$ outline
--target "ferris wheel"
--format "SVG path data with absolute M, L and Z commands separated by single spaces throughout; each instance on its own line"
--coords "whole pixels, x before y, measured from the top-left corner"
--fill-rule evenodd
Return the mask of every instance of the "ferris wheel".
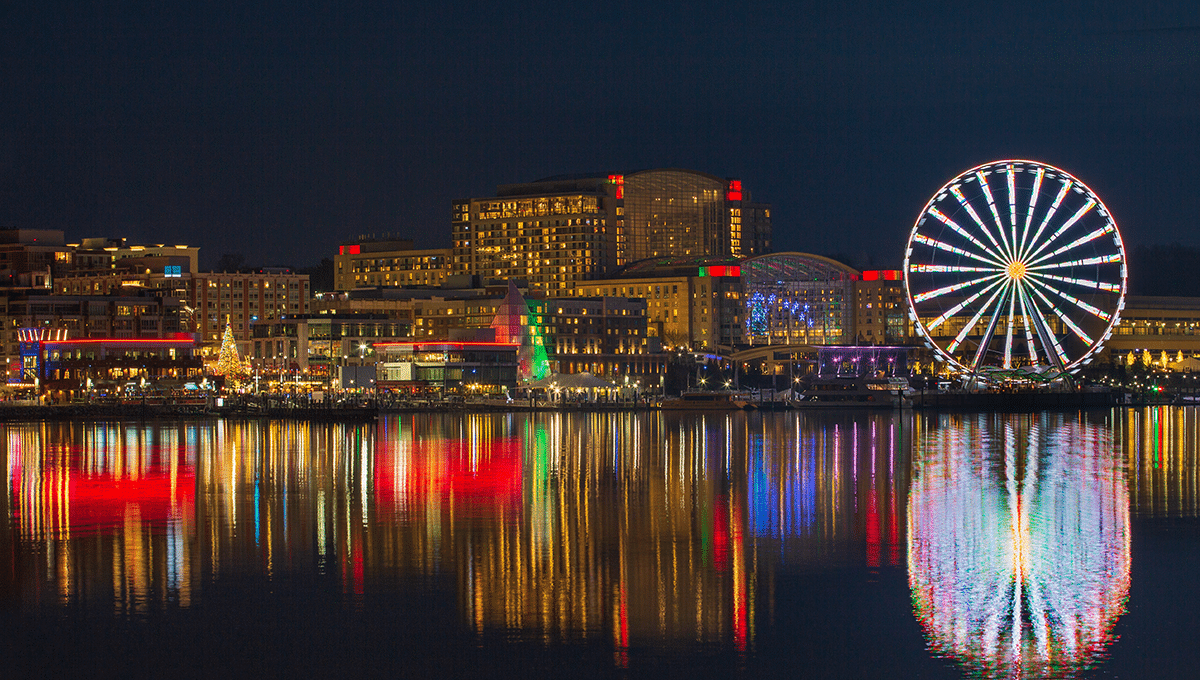
M 1117 226 L 1102 201 L 1081 181 L 1057 167 L 1026 160 L 999 160 L 967 170 L 944 185 L 925 206 L 910 233 L 903 267 L 910 317 L 918 331 L 941 358 L 963 372 L 1011 369 L 1074 371 L 1094 358 L 1112 332 L 1124 307 L 1127 275 L 1125 250 Z

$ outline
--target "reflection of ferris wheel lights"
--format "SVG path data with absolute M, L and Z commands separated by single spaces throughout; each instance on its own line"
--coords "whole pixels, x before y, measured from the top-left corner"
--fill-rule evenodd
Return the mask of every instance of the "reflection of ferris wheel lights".
M 1110 640 L 1110 629 L 1122 612 L 1129 584 L 1128 496 L 1121 468 L 1101 428 L 1061 423 L 1050 431 L 1026 420 L 1008 420 L 1003 428 L 973 427 L 946 428 L 926 442 L 910 498 L 909 578 L 917 613 L 935 649 L 1002 677 L 1036 677 L 1049 670 L 1078 668 L 1094 660 Z M 979 443 L 991 447 L 981 453 Z

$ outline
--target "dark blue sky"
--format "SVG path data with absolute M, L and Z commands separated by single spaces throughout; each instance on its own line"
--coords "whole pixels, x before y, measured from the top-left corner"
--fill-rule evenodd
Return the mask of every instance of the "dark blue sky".
M 772 202 L 776 248 L 873 257 L 878 264 L 895 265 L 916 213 L 944 182 L 969 166 L 1003 157 L 1026 157 L 1058 165 L 1082 179 L 1108 203 L 1129 244 L 1181 242 L 1200 246 L 1196 210 L 1200 173 L 1200 4 L 1192 2 L 990 3 L 895 3 L 849 10 L 830 3 L 437 3 L 283 2 L 169 3 L 116 1 L 5 8 L 0 37 L 0 225 L 65 229 L 69 239 L 98 234 L 199 245 L 207 263 L 227 252 L 242 252 L 250 262 L 307 265 L 332 254 L 338 242 L 364 232 L 405 234 L 428 247 L 448 245 L 450 200 L 490 194 L 496 185 L 563 173 L 685 167 L 741 178 L 756 200 Z

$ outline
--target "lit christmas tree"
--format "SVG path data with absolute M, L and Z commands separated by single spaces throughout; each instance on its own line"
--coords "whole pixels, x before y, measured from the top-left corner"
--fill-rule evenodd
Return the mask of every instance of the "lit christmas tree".
M 232 329 L 227 316 L 227 321 L 215 369 L 215 374 L 236 380 L 247 377 L 249 373 L 240 358 Z

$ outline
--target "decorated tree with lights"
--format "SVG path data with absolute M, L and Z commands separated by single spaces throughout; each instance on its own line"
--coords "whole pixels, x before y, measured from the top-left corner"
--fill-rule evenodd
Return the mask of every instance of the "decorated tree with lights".
M 236 380 L 248 377 L 249 372 L 239 355 L 235 338 L 228 318 L 214 371 L 217 375 Z

